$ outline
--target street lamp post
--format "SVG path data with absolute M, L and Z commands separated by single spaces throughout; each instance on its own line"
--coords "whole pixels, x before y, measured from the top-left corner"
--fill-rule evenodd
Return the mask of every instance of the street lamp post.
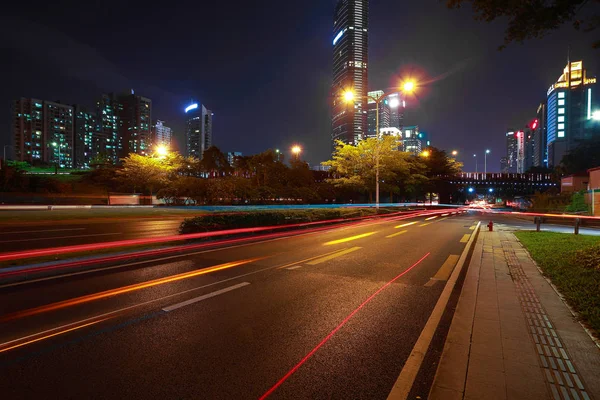
M 484 171 L 486 175 L 487 173 L 487 156 L 490 152 L 490 151 L 488 148 L 485 152 L 484 159 Z
M 302 148 L 298 145 L 294 145 L 291 150 L 294 155 L 296 161 L 299 160 L 299 156 L 302 150 Z
M 6 164 L 6 149 L 7 147 L 11 147 L 13 145 L 4 145 L 3 148 L 3 158 L 1 163 L 0 161 L 0 171 L 2 168 L 4 163 L 5 166 Z
M 399 91 L 397 88 L 396 90 L 384 93 L 378 96 L 364 96 L 362 97 L 375 102 L 376 114 L 376 138 L 378 144 L 375 151 L 375 162 L 376 184 L 376 208 L 379 209 L 380 203 L 380 146 L 379 147 L 380 139 L 380 126 L 379 119 L 380 121 L 379 112 L 380 104 L 386 97 Z M 400 91 L 405 92 L 410 92 L 414 91 L 416 85 L 414 81 L 405 81 Z M 352 102 L 356 97 L 352 91 L 346 91 L 344 94 L 344 98 L 346 102 Z
M 475 159 L 475 168 L 476 166 L 475 171 L 477 175 L 478 172 L 478 164 L 476 154 L 473 154 L 473 158 Z

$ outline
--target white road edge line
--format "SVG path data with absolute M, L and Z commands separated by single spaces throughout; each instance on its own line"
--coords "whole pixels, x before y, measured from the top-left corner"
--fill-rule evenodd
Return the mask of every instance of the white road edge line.
M 298 266 L 293 266 L 285 269 L 289 270 L 294 270 L 302 267 L 302 265 L 296 265 Z
M 482 222 L 479 221 L 476 228 L 473 232 L 451 276 L 448 280 L 426 324 L 412 350 L 400 374 L 386 400 L 403 400 L 407 399 L 431 342 L 434 334 L 438 326 L 459 276 L 465 265 L 468 254 L 474 242 L 477 233 Z
M 242 282 L 242 283 L 235 285 L 213 292 L 179 303 L 166 307 L 161 310 L 168 312 L 202 301 L 211 298 L 240 288 L 251 284 L 248 282 Z

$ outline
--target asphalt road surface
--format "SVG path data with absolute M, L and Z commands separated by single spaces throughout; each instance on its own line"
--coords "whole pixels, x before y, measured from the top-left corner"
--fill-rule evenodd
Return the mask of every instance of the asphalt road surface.
M 426 323 L 479 217 L 474 214 L 432 218 L 421 217 L 397 221 L 372 221 L 325 231 L 135 263 L 109 270 L 0 288 L 0 399 L 105 399 L 110 398 L 211 399 L 256 399 L 268 393 L 272 399 L 386 399 Z M 427 362 L 428 376 L 435 372 L 436 364 Z M 418 393 L 424 399 L 428 392 L 424 389 Z M 125 235 L 125 227 L 114 227 Z

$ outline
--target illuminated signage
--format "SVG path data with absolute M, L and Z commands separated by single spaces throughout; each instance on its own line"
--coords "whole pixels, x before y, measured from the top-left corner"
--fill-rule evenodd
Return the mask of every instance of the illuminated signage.
M 185 111 L 186 113 L 190 111 L 198 108 L 198 104 L 197 103 L 193 103 L 195 104 L 192 104 L 185 109 Z
M 333 41 L 333 45 L 335 45 L 343 35 L 346 30 L 346 29 L 342 30 L 341 30 L 334 39 Z

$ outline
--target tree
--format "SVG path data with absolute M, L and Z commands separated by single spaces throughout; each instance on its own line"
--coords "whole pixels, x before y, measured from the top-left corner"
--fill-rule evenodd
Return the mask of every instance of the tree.
M 232 169 L 228 161 L 226 156 L 216 146 L 212 146 L 204 151 L 202 160 L 200 162 L 200 167 L 203 172 L 210 178 L 222 177 L 230 174 Z
M 122 160 L 122 168 L 116 171 L 117 179 L 124 184 L 132 188 L 134 192 L 137 190 L 147 191 L 152 195 L 154 189 L 167 183 L 167 175 L 170 169 L 168 165 L 164 164 L 161 159 L 132 153 Z
M 384 136 L 380 139 L 371 138 L 361 141 L 355 146 L 338 141 L 332 160 L 323 163 L 323 165 L 330 166 L 333 177 L 330 181 L 337 187 L 354 189 L 369 194 L 369 198 L 372 202 L 372 192 L 376 187 L 376 172 L 379 167 L 379 182 L 390 182 L 399 176 L 400 172 L 408 169 L 406 158 L 398 149 L 400 145 L 398 139 L 392 136 Z
M 471 3 L 475 14 L 475 19 L 489 22 L 499 18 L 508 18 L 508 25 L 505 31 L 504 44 L 499 48 L 502 49 L 512 42 L 521 43 L 527 39 L 540 38 L 568 22 L 572 22 L 575 28 L 584 32 L 591 32 L 600 26 L 600 13 L 584 8 L 586 6 L 600 5 L 600 0 L 446 0 L 448 8 L 459 8 L 466 3 Z M 600 40 L 595 40 L 592 45 L 595 48 L 600 48 Z
M 453 191 L 451 186 L 448 182 L 448 178 L 456 175 L 461 172 L 462 163 L 458 162 L 453 158 L 448 157 L 445 151 L 440 150 L 434 147 L 429 147 L 427 150 L 427 156 L 422 158 L 426 168 L 425 173 L 429 180 L 424 188 L 428 191 L 431 201 L 433 193 L 438 193 L 440 203 L 450 203 L 450 196 Z

